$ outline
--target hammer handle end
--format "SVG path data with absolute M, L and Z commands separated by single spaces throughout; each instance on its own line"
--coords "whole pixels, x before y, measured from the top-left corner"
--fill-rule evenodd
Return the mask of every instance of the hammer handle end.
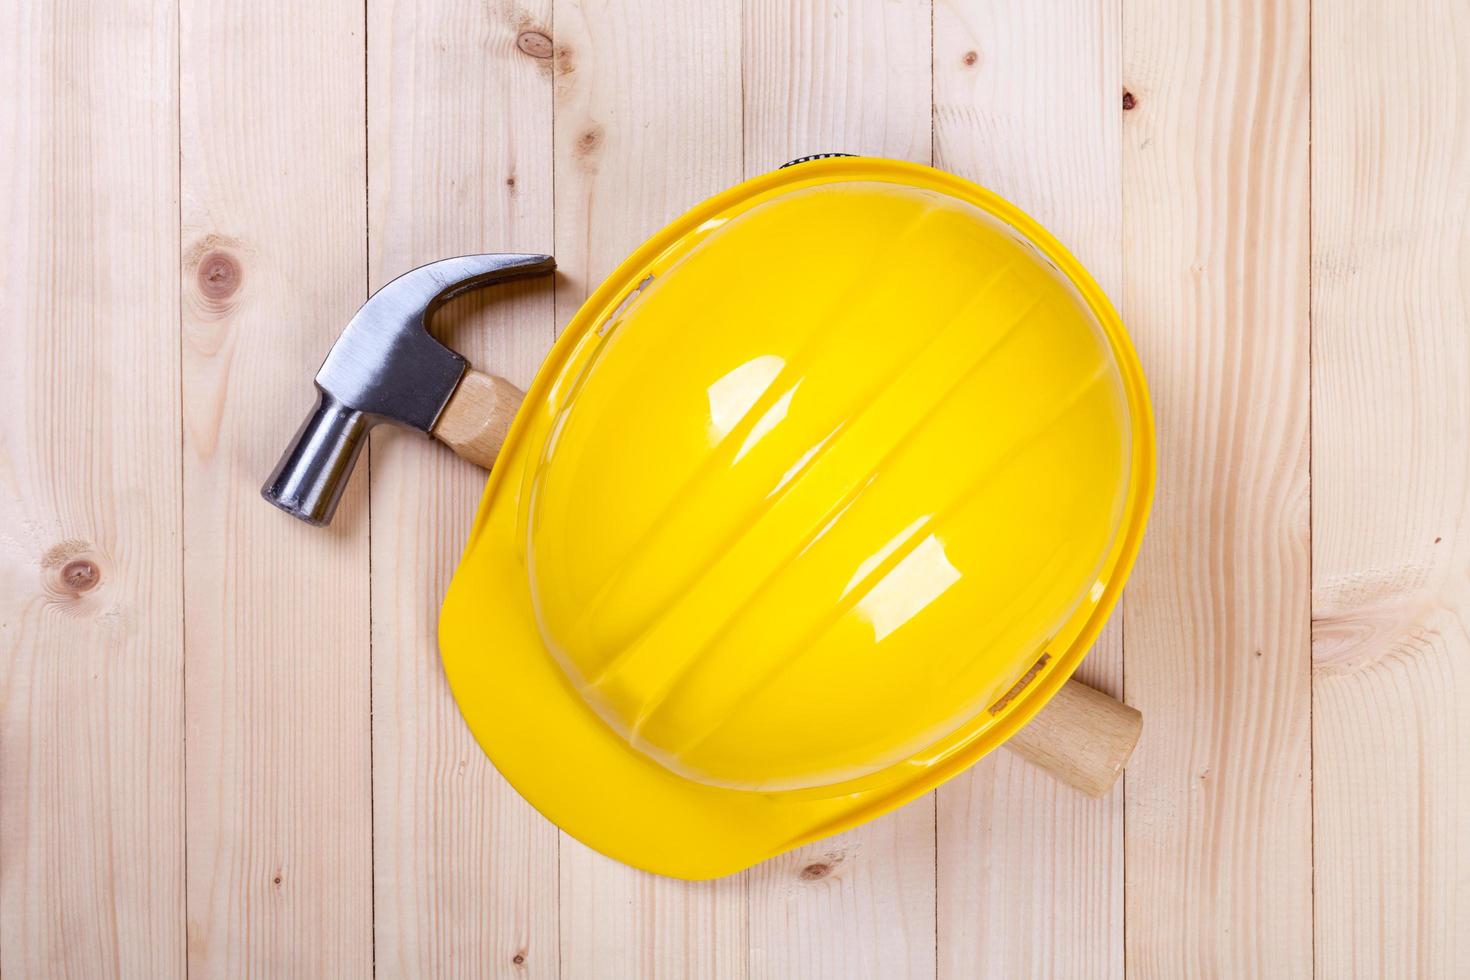
M 1143 718 L 1137 709 L 1074 679 L 1070 679 L 1033 719 L 1004 744 L 1027 761 L 1044 769 L 1063 782 L 1093 797 L 1104 796 L 1114 785 L 1131 755 L 1141 733 Z
M 461 457 L 486 469 L 492 466 L 523 397 L 520 390 L 504 379 L 470 369 L 464 375 L 431 429 L 431 434 L 454 450 Z

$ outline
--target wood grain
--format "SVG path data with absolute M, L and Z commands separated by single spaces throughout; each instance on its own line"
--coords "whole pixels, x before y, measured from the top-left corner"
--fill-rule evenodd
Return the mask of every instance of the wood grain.
M 934 830 L 932 794 L 852 831 L 808 845 L 758 865 L 749 871 L 750 937 L 749 965 L 751 978 L 823 977 L 842 978 L 932 978 L 936 969 Z
M 740 8 L 738 0 L 722 0 L 673 8 L 647 0 L 612 4 L 591 0 L 555 0 L 555 209 L 558 270 L 557 320 L 565 324 L 593 288 L 643 240 L 679 214 L 741 178 L 741 114 Z
M 339 0 L 312 4 L 183 0 L 180 11 L 184 467 L 189 969 L 192 976 L 366 976 L 372 969 L 368 546 L 363 473 L 354 480 L 330 529 L 311 528 L 262 503 L 257 490 L 313 400 L 308 379 L 366 293 L 362 5 Z
M 1314 781 L 1316 868 L 1316 963 L 1320 976 L 1464 976 L 1470 968 L 1470 702 L 1470 461 L 1465 448 L 1470 419 L 1470 234 L 1470 14 L 1463 2 L 1418 2 L 1402 7 L 1348 0 L 1320 0 L 1313 6 L 1313 449 Z
M 837 151 L 930 163 L 932 138 L 930 55 L 932 10 L 930 0 L 898 0 L 881 3 L 851 3 L 840 0 L 745 0 L 743 14 L 744 44 L 744 170 L 747 177 L 766 172 L 802 155 Z
M 723 978 L 745 977 L 747 970 L 747 939 L 744 877 L 699 882 L 678 881 L 634 870 L 588 848 L 569 836 L 562 835 L 560 853 L 561 976 L 575 980 L 652 980 L 708 977 Z
M 1149 376 L 1158 424 L 1159 492 L 1125 612 L 1128 700 L 1146 716 L 1146 730 L 1127 775 L 1127 969 L 1132 976 L 1304 976 L 1312 972 L 1309 673 L 1308 336 L 1308 21 L 1306 0 L 1209 6 L 1128 0 L 1123 9 L 1124 85 L 1128 92 L 1123 138 L 1125 315 Z
M 596 0 L 555 0 L 555 253 L 558 260 L 557 323 L 566 323 L 586 296 L 637 245 L 672 218 L 740 178 L 740 9 L 738 0 L 673 5 L 644 0 L 611 4 Z M 745 962 L 745 884 L 740 877 L 702 885 L 646 875 L 606 859 L 563 835 L 560 849 L 561 973 L 572 978 L 741 977 Z
M 184 970 L 183 734 L 178 370 L 176 17 L 172 5 L 124 2 L 97 9 L 84 2 L 0 8 L 0 180 L 4 234 L 0 239 L 0 306 L 5 310 L 0 357 L 0 974 L 9 977 L 182 977 Z
M 806 154 L 832 151 L 873 154 L 927 163 L 931 161 L 930 4 L 924 0 L 877 4 L 856 4 L 817 0 L 746 0 L 744 11 L 744 176 L 752 177 Z M 932 977 L 934 973 L 934 820 L 932 793 L 871 824 L 779 857 L 748 872 L 750 967 L 751 977 Z
M 557 831 L 504 783 L 465 727 L 445 682 L 436 642 L 439 608 L 473 520 L 485 473 L 416 433 L 381 429 L 373 437 L 372 471 L 374 859 L 377 973 L 379 977 L 476 976 L 551 977 L 557 975 Z M 549 4 L 371 0 L 368 29 L 371 282 L 375 289 L 408 268 L 449 255 L 487 251 L 551 251 L 552 239 L 552 77 L 548 43 Z M 479 367 L 527 385 L 554 335 L 551 283 L 544 281 L 495 287 L 452 303 L 436 315 L 433 330 Z
M 1053 1 L 1030 4 L 939 2 L 934 11 L 935 164 L 992 188 L 1031 213 L 1065 242 L 1116 302 L 1120 302 L 1122 226 L 1119 0 Z M 1123 970 L 1123 789 L 1100 800 L 1087 799 L 1007 752 L 995 754 L 938 791 L 938 937 L 941 977 L 1016 976 L 1119 977 Z M 1083 664 L 1078 677 L 1115 696 L 1122 696 L 1123 634 L 1115 617 Z

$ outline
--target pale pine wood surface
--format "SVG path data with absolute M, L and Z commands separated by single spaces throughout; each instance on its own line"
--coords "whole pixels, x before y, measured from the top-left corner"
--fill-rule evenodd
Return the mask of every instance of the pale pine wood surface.
M 0 973 L 5 976 L 696 977 L 1464 976 L 1470 969 L 1470 765 L 1466 435 L 1470 432 L 1470 84 L 1470 15 L 1450 0 L 1245 3 L 757 0 L 680 4 L 599 0 L 330 0 L 318 3 L 65 2 L 9 5 L 0 16 L 0 174 L 6 186 L 0 408 Z M 478 366 L 525 386 L 556 333 L 590 289 L 641 239 L 708 194 L 802 154 L 834 149 L 928 161 L 994 188 L 1040 218 L 1085 262 L 1124 313 L 1149 375 L 1160 435 L 1160 491 L 1135 581 L 1082 675 L 1144 710 L 1144 737 L 1123 785 L 1097 802 L 1069 792 L 1005 752 L 884 819 L 717 882 L 688 884 L 636 873 L 560 834 L 501 780 L 461 723 L 438 666 L 434 624 L 484 478 L 421 436 L 380 430 L 330 531 L 298 526 L 257 499 L 258 485 L 310 403 L 310 373 L 367 292 L 411 265 L 467 250 L 554 251 L 561 273 L 451 304 L 436 328 Z
M 1162 0 L 1126 0 L 1123 6 L 1123 84 L 1132 97 L 1123 132 L 1124 273 L 1122 310 L 1150 379 L 1158 426 L 1159 484 L 1149 535 L 1129 587 L 1125 619 L 1125 695 L 1144 714 L 1146 728 L 1125 783 L 1126 972 L 1150 976 L 1306 976 L 1312 972 L 1309 542 L 1308 99 L 1308 6 L 1304 0 L 1253 0 L 1221 9 Z
M 1459 2 L 1416 2 L 1412 19 L 1394 8 L 1320 0 L 1313 7 L 1313 612 L 1316 961 L 1323 976 L 1464 976 L 1470 965 L 1470 704 L 1470 484 L 1470 384 L 1470 177 L 1470 8 Z M 1395 96 L 1378 81 L 1393 73 Z
M 184 582 L 188 962 L 190 975 L 346 976 L 370 971 L 373 960 L 369 588 L 366 480 L 355 478 L 334 526 L 324 536 L 263 504 L 257 486 L 314 400 L 303 380 L 340 329 L 340 314 L 366 297 L 363 47 L 361 8 L 345 0 L 299 5 L 286 0 L 232 3 L 183 0 L 179 27 L 181 231 Z
M 5 311 L 0 327 L 0 509 L 0 973 L 7 977 L 184 975 L 183 571 L 181 567 L 176 10 L 128 1 L 93 10 L 81 3 L 0 7 L 0 216 L 0 299 Z

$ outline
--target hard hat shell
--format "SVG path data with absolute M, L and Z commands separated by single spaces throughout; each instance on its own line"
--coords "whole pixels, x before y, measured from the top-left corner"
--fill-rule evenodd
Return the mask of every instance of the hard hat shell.
M 1024 725 L 1072 673 L 1116 601 L 1142 536 L 1153 485 L 1153 427 L 1142 372 L 1120 322 L 1099 288 L 1057 241 L 1016 208 L 972 183 L 924 166 L 869 158 L 819 160 L 750 180 L 705 202 L 647 241 L 593 294 L 564 331 L 535 380 L 497 461 L 440 621 L 441 650 L 453 693 L 481 745 L 507 779 L 549 818 L 586 844 L 639 868 L 686 879 L 720 876 L 881 814 L 960 772 Z

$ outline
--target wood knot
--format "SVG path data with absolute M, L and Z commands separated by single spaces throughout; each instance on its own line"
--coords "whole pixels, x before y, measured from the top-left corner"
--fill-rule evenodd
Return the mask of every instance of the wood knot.
M 1133 93 L 1125 89 L 1122 95 L 1122 109 L 1125 111 L 1133 110 L 1137 104 L 1137 100 Z
M 804 881 L 816 881 L 825 878 L 831 874 L 832 866 L 826 863 L 821 862 L 817 862 L 805 866 L 801 870 L 799 874 L 800 879 Z
M 520 33 L 516 40 L 516 47 L 523 53 L 533 58 L 540 59 L 549 59 L 553 57 L 554 47 L 551 38 L 543 32 L 534 30 L 528 30 Z
M 1434 563 L 1424 560 L 1391 565 L 1360 568 L 1318 584 L 1313 592 L 1312 651 L 1315 676 L 1332 676 L 1373 669 L 1384 662 L 1392 663 L 1432 654 L 1439 644 L 1435 612 L 1440 608 L 1439 585 L 1441 574 Z
M 583 131 L 577 138 L 574 149 L 577 156 L 584 157 L 596 153 L 603 141 L 605 132 L 602 126 L 595 125 Z
M 526 960 L 526 955 L 522 952 L 517 952 L 512 959 L 512 963 L 517 966 L 520 966 L 524 964 Z
M 90 590 L 96 586 L 100 580 L 100 570 L 94 561 L 84 558 L 70 561 L 63 566 L 60 573 L 62 581 L 68 590 L 75 594 L 80 594 Z
M 575 139 L 573 145 L 573 159 L 583 172 L 591 172 L 595 170 L 600 153 L 605 141 L 605 129 L 599 124 L 593 124 L 582 131 Z
M 215 303 L 222 303 L 237 292 L 243 277 L 243 270 L 238 260 L 232 254 L 220 249 L 214 249 L 205 253 L 199 261 L 196 272 L 199 290 L 205 298 Z
M 975 50 L 969 50 L 962 56 L 962 62 L 965 67 L 972 68 L 978 64 L 979 60 L 979 53 Z
M 89 542 L 78 539 L 70 539 L 53 546 L 41 558 L 42 582 L 44 591 L 55 600 L 62 601 L 76 600 L 97 588 L 101 583 L 103 576 L 103 563 Z
M 553 56 L 554 71 L 557 76 L 564 76 L 573 73 L 576 68 L 573 49 L 569 45 L 560 44 L 555 46 Z
M 184 255 L 184 268 L 192 270 L 192 288 L 188 300 L 199 321 L 216 321 L 226 319 L 239 302 L 244 278 L 244 266 L 238 241 L 225 236 L 209 234 L 194 243 Z

